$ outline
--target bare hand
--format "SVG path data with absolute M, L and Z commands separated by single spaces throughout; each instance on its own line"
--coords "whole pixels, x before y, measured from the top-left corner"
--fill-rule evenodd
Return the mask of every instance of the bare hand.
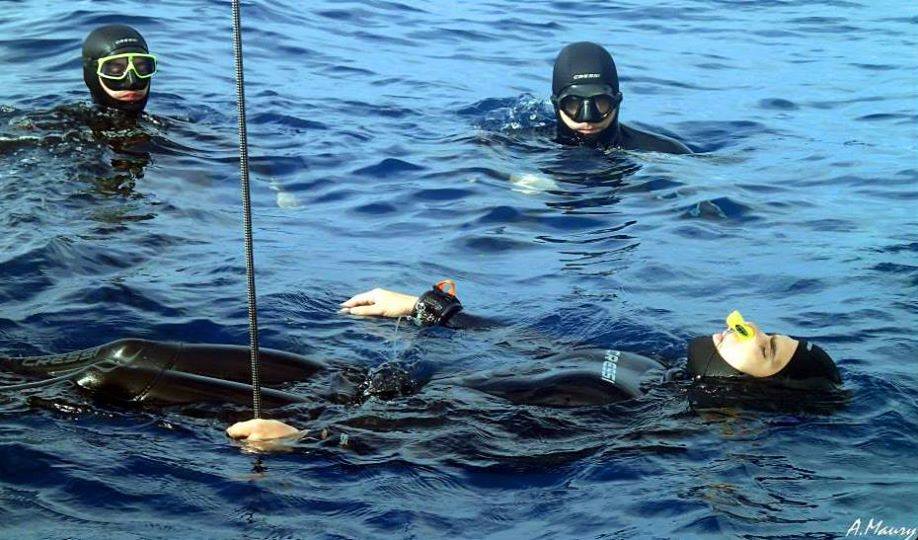
M 371 316 L 394 317 L 411 316 L 419 297 L 377 288 L 370 291 L 358 294 L 341 304 L 342 308 L 339 312 L 362 316 Z
M 289 425 L 277 420 L 257 419 L 254 419 L 242 422 L 238 422 L 227 428 L 226 432 L 228 436 L 234 439 L 250 442 L 264 441 L 289 437 L 300 434 L 299 430 Z

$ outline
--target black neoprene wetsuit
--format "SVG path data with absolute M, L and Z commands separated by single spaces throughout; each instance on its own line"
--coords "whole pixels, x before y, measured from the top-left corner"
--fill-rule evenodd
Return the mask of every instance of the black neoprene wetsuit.
M 602 148 L 619 148 L 628 150 L 651 151 L 674 154 L 688 154 L 693 153 L 686 145 L 674 139 L 661 135 L 642 130 L 616 122 L 594 138 L 586 138 L 566 128 L 563 124 L 559 124 L 556 139 L 559 143 L 567 145 L 575 145 L 594 146 Z M 562 123 L 560 116 L 556 121 Z
M 249 349 L 241 346 L 169 343 L 136 339 L 123 339 L 100 346 L 66 354 L 32 357 L 0 358 L 0 365 L 15 373 L 70 380 L 95 397 L 108 401 L 163 404 L 167 405 L 201 402 L 216 402 L 248 405 L 251 401 Z M 641 385 L 645 378 L 664 367 L 656 361 L 639 355 L 613 350 L 583 349 L 557 354 L 546 360 L 549 367 L 534 373 L 496 373 L 446 379 L 452 383 L 504 398 L 514 403 L 554 406 L 596 405 L 615 402 L 641 395 Z M 269 387 L 319 377 L 326 377 L 329 399 L 354 402 L 373 394 L 386 394 L 401 381 L 373 385 L 375 374 L 371 371 L 365 375 L 367 385 L 342 376 L 343 368 L 281 351 L 260 348 L 263 405 L 267 408 L 308 401 L 304 396 Z M 467 316 L 459 319 L 470 322 L 477 318 Z

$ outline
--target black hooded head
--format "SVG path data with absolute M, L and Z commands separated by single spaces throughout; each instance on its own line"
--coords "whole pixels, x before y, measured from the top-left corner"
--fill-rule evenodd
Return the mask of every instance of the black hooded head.
M 97 73 L 98 67 L 97 60 L 106 56 L 125 53 L 149 53 L 146 42 L 138 31 L 126 25 L 108 25 L 96 29 L 89 34 L 83 45 L 82 52 L 84 81 L 89 89 L 94 101 L 102 108 L 112 108 L 132 113 L 139 113 L 143 111 L 149 96 L 149 91 L 143 99 L 133 102 L 128 102 L 115 99 L 108 95 L 102 87 Z M 150 87 L 150 78 L 142 79 L 137 77 L 133 71 L 129 71 L 122 89 L 139 90 Z
M 557 134 L 560 142 L 571 144 L 586 142 L 584 137 L 569 129 L 560 118 L 558 99 L 567 88 L 574 86 L 588 93 L 592 90 L 597 93 L 610 91 L 615 94 L 619 93 L 619 84 L 616 67 L 610 53 L 598 44 L 590 42 L 577 42 L 569 45 L 562 49 L 555 61 L 553 71 L 552 94 L 557 123 Z M 619 128 L 618 111 L 611 125 L 596 138 L 597 142 L 605 144 L 614 143 L 618 136 Z
M 783 369 L 771 377 L 784 380 L 805 381 L 817 379 L 833 384 L 841 384 L 841 378 L 838 370 L 831 358 L 822 348 L 801 338 L 792 338 L 799 342 L 792 356 Z M 692 377 L 745 377 L 746 375 L 732 367 L 719 353 L 710 335 L 693 339 L 689 344 L 687 369 Z

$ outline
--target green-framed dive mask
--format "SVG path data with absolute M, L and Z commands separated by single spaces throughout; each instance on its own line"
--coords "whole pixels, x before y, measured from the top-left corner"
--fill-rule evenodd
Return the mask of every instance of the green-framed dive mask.
M 122 53 L 99 58 L 97 61 L 97 75 L 109 81 L 120 81 L 130 76 L 131 71 L 137 77 L 141 79 L 147 79 L 151 77 L 156 73 L 157 65 L 157 60 L 154 55 L 147 53 Z

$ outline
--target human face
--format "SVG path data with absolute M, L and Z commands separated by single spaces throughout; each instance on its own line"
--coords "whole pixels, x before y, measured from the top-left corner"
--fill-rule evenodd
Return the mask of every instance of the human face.
M 744 338 L 736 329 L 729 327 L 722 332 L 712 335 L 712 340 L 720 356 L 734 368 L 754 376 L 769 376 L 779 371 L 789 361 L 795 350 L 798 342 L 785 335 L 764 333 L 754 322 L 744 321 L 745 326 L 751 328 L 754 335 L 750 338 Z
M 107 56 L 97 60 L 97 74 L 101 86 L 106 93 L 114 99 L 126 102 L 133 102 L 143 100 L 149 91 L 150 80 L 156 72 L 157 64 L 155 56 L 145 52 L 129 52 Z
M 563 110 L 559 109 L 559 116 L 566 126 L 571 130 L 587 138 L 596 136 L 609 127 L 617 116 L 618 111 L 615 110 L 600 122 L 577 122 L 568 116 Z
M 752 321 L 745 324 L 753 329 L 753 337 L 745 338 L 733 328 L 729 327 L 723 331 L 712 335 L 715 346 L 722 357 L 732 363 L 762 362 L 774 354 L 774 343 L 771 336 L 763 332 Z

